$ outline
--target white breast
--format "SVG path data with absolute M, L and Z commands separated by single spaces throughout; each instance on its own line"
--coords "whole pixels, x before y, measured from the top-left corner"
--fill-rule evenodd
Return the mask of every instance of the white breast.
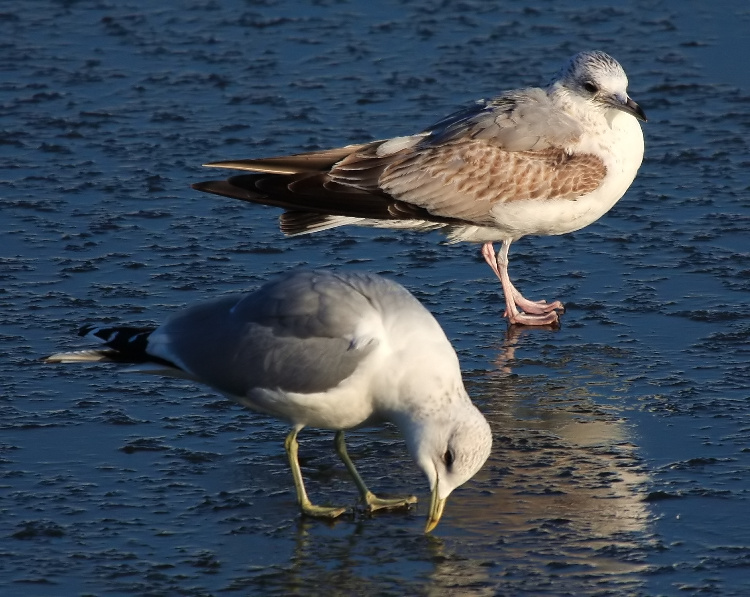
M 449 238 L 453 241 L 485 242 L 489 241 L 514 240 L 526 235 L 558 235 L 578 230 L 596 221 L 611 209 L 630 187 L 642 162 L 644 151 L 644 142 L 640 123 L 632 116 L 617 110 L 609 123 L 602 120 L 571 149 L 575 153 L 591 153 L 601 157 L 606 167 L 606 175 L 597 190 L 576 199 L 546 199 L 540 200 L 520 199 L 495 205 L 491 212 L 496 222 L 495 227 L 455 227 L 449 233 Z

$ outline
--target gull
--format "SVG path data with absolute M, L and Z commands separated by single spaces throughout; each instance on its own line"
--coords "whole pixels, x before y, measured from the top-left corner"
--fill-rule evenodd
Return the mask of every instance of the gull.
M 346 451 L 344 430 L 388 422 L 395 424 L 405 438 L 407 448 L 429 481 L 431 497 L 425 533 L 437 527 L 450 492 L 473 477 L 489 456 L 492 440 L 489 424 L 465 391 L 456 353 L 435 318 L 403 286 L 374 274 L 300 270 L 286 275 L 250 293 L 224 296 L 175 312 L 160 327 L 84 327 L 79 334 L 105 342 L 104 348 L 57 353 L 43 359 L 51 363 L 103 361 L 133 364 L 136 371 L 193 380 L 209 386 L 251 410 L 281 419 L 293 426 L 284 442 L 301 511 L 312 517 L 336 518 L 348 508 L 314 505 L 307 496 L 298 459 L 297 433 L 306 426 L 335 430 L 335 449 L 355 482 L 366 509 L 408 507 L 417 497 L 379 498 L 367 488 Z
M 639 120 L 647 120 L 642 108 L 628 96 L 626 73 L 617 61 L 601 51 L 584 51 L 573 56 L 546 88 L 526 88 L 509 91 L 489 100 L 482 100 L 453 114 L 421 133 L 332 149 L 279 157 L 214 162 L 207 166 L 255 172 L 222 180 L 196 183 L 194 189 L 285 209 L 279 224 L 285 235 L 306 234 L 347 224 L 414 230 L 441 230 L 451 243 L 463 241 L 482 243 L 481 254 L 501 282 L 506 306 L 504 314 L 511 324 L 554 325 L 563 306 L 560 301 L 528 300 L 513 286 L 508 273 L 508 253 L 511 243 L 527 235 L 558 235 L 575 231 L 593 223 L 613 207 L 630 186 L 643 159 L 644 143 Z M 497 254 L 492 242 L 503 243 Z

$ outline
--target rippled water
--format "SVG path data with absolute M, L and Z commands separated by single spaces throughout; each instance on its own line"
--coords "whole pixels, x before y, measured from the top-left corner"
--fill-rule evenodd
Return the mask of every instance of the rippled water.
M 750 48 L 750 14 L 744 1 L 713 3 L 653 2 L 601 3 L 383 2 L 187 1 L 161 7 L 148 1 L 37 1 L 0 6 L 0 337 L 0 588 L 7 595 L 412 594 L 743 595 L 750 592 L 749 503 L 750 425 L 748 292 L 750 288 L 750 74 L 743 61 Z M 389 492 L 418 491 L 423 503 L 414 511 L 353 517 L 331 525 L 299 519 L 282 445 L 286 428 L 186 382 L 130 376 L 108 366 L 48 367 L 36 360 L 49 352 L 81 346 L 74 332 L 84 322 L 153 323 L 188 302 L 257 284 L 301 264 L 373 270 L 394 277 L 416 293 L 438 317 L 459 352 L 470 392 L 491 421 L 496 443 L 486 469 L 453 495 L 434 535 L 423 535 L 426 486 L 393 429 L 351 433 L 351 451 L 372 487 Z M 278 211 L 196 193 L 188 184 L 207 177 L 204 161 L 292 152 L 414 132 L 465 102 L 520 85 L 543 84 L 572 52 L 597 47 L 614 55 L 628 71 L 631 94 L 648 112 L 646 162 L 630 191 L 611 213 L 585 230 L 559 238 L 526 238 L 513 246 L 510 272 L 526 294 L 564 299 L 567 309 L 560 330 L 506 330 L 496 281 L 473 245 L 445 247 L 437 235 L 342 229 L 306 238 L 283 239 L 276 226 Z M 312 495 L 345 504 L 356 494 L 332 451 L 330 433 L 307 430 L 301 436 L 304 469 Z

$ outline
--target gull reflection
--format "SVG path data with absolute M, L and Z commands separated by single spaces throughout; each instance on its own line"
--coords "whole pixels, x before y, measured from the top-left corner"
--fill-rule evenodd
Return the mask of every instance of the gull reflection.
M 493 451 L 486 465 L 455 504 L 446 522 L 452 534 L 469 535 L 478 556 L 491 544 L 494 548 L 493 564 L 466 571 L 469 552 L 463 546 L 461 561 L 436 568 L 433 580 L 440 587 L 456 576 L 457 565 L 476 582 L 476 574 L 484 570 L 489 584 L 498 589 L 491 579 L 500 570 L 523 578 L 542 574 L 569 579 L 565 590 L 581 589 L 580 583 L 603 577 L 620 589 L 637 585 L 643 568 L 643 549 L 650 542 L 648 505 L 643 500 L 648 473 L 639 456 L 632 426 L 623 412 L 620 397 L 627 391 L 627 382 L 618 376 L 617 362 L 623 355 L 613 348 L 589 345 L 559 345 L 544 338 L 544 360 L 524 362 L 520 354 L 527 342 L 539 340 L 540 329 L 511 327 L 493 359 L 496 368 L 476 377 L 468 389 L 491 423 L 494 437 Z

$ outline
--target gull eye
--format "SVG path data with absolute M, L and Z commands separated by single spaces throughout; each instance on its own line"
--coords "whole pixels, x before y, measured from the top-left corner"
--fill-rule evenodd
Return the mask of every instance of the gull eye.
M 449 448 L 445 453 L 443 457 L 446 467 L 450 468 L 452 465 L 454 461 L 454 455 L 453 453 Z
M 583 88 L 588 92 L 594 94 L 598 92 L 599 88 L 592 82 L 588 81 L 583 84 Z

